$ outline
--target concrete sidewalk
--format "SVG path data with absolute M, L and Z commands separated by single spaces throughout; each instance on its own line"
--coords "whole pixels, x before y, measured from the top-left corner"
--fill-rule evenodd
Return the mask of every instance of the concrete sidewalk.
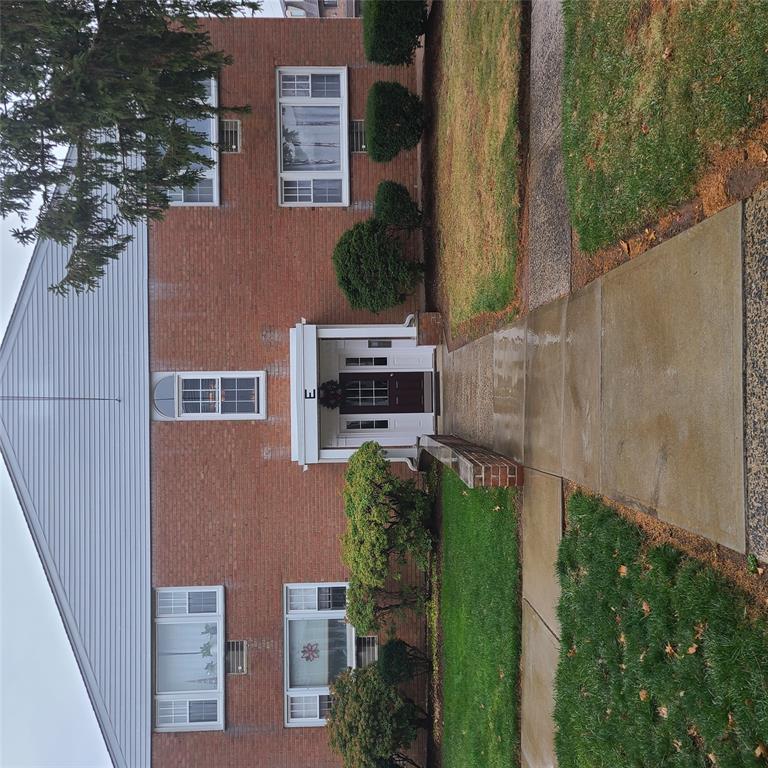
M 611 498 L 643 510 L 742 553 L 746 551 L 743 430 L 742 341 L 742 204 L 738 204 L 611 272 L 579 292 L 536 309 L 517 324 L 442 357 L 444 429 L 513 457 L 525 466 L 577 482 Z

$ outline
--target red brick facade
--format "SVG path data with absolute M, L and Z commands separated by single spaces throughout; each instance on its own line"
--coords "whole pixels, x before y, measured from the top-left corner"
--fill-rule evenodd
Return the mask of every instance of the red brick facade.
M 371 214 L 360 204 L 373 199 L 377 183 L 385 178 L 401 181 L 415 192 L 418 176 L 416 151 L 402 154 L 389 164 L 377 165 L 365 155 L 351 156 L 350 208 L 280 208 L 277 204 L 277 164 L 275 68 L 281 65 L 348 66 L 350 119 L 363 118 L 367 88 L 377 79 L 396 79 L 415 89 L 415 70 L 368 65 L 362 52 L 360 20 L 289 20 L 241 19 L 210 23 L 213 42 L 233 55 L 235 63 L 220 75 L 220 101 L 226 104 L 250 104 L 253 112 L 242 116 L 242 152 L 220 157 L 221 206 L 172 208 L 163 224 L 152 226 L 150 244 L 150 342 L 152 371 L 214 370 L 267 370 L 267 417 L 266 421 L 155 422 L 151 432 L 153 586 L 224 584 L 227 639 L 249 641 L 249 674 L 226 679 L 226 731 L 153 734 L 153 764 L 159 768 L 175 766 L 214 768 L 321 768 L 340 764 L 329 751 L 324 728 L 284 728 L 282 584 L 344 580 L 338 541 L 344 521 L 340 494 L 344 465 L 315 465 L 305 472 L 290 459 L 289 362 L 288 329 L 303 317 L 318 323 L 371 322 L 371 315 L 350 310 L 336 283 L 330 256 L 338 236 L 356 220 Z M 375 319 L 381 322 L 400 321 L 416 307 L 414 300 Z

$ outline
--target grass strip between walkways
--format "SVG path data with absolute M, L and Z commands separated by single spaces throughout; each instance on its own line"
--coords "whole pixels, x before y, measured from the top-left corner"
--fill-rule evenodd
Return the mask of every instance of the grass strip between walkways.
M 519 763 L 519 663 L 521 636 L 520 569 L 515 492 L 509 489 L 468 489 L 452 471 L 443 469 L 441 484 L 442 516 L 439 612 L 442 646 L 442 768 L 508 768 Z
M 556 683 L 556 745 L 560 768 L 669 766 L 733 768 L 737 766 L 764 766 L 768 764 L 768 630 L 765 617 L 714 570 L 667 545 L 650 547 L 642 532 L 596 498 L 574 493 L 568 502 L 568 531 L 561 544 L 558 563 L 562 588 L 559 615 L 562 627 L 561 652 Z

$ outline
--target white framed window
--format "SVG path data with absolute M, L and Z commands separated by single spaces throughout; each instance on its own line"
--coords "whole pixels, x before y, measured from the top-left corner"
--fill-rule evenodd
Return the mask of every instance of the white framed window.
M 349 206 L 349 139 L 347 127 L 347 72 L 345 67 L 319 67 L 315 68 L 283 67 L 276 71 L 278 144 L 278 201 L 281 206 Z
M 224 592 L 222 586 L 187 586 L 155 589 L 155 696 L 154 728 L 158 731 L 224 730 Z
M 365 652 L 361 652 L 353 627 L 346 622 L 346 583 L 316 583 L 312 584 L 287 584 L 284 589 L 285 647 L 285 725 L 291 727 L 324 725 L 332 702 L 330 685 L 338 674 L 347 668 L 369 663 L 377 657 L 372 648 L 378 641 L 374 638 L 366 638 Z
M 216 146 L 203 146 L 197 148 L 197 153 L 216 161 L 212 167 L 204 169 L 204 175 L 194 188 L 188 189 L 179 188 L 171 191 L 169 196 L 171 205 L 219 206 L 219 174 L 218 151 Z M 217 116 L 214 114 L 205 118 L 187 121 L 187 125 L 197 132 L 202 134 L 215 145 L 219 140 L 219 121 Z M 207 103 L 214 107 L 218 106 L 218 85 L 215 77 L 205 81 L 207 99 Z
M 198 371 L 194 372 L 160 373 L 153 375 L 153 418 L 160 420 L 260 420 L 266 418 L 266 371 L 236 371 L 222 372 Z

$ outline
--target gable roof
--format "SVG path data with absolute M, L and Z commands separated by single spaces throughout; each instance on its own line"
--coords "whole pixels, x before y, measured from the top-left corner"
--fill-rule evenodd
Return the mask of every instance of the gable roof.
M 59 610 L 114 765 L 136 768 L 150 765 L 151 715 L 151 612 L 149 490 L 149 402 L 147 288 L 147 227 L 125 227 L 136 237 L 119 260 L 110 264 L 97 291 L 60 298 L 47 289 L 61 277 L 71 249 L 49 241 L 38 242 L 0 349 L 0 447 Z

